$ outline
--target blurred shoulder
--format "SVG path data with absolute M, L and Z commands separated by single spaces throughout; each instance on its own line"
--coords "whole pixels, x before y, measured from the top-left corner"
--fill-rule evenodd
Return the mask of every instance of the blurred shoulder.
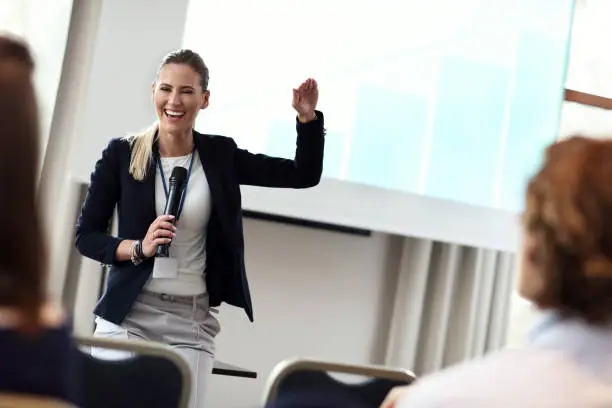
M 42 327 L 48 329 L 56 329 L 65 326 L 67 322 L 67 317 L 65 311 L 55 303 L 48 302 L 41 307 L 40 312 L 40 319 Z M 0 329 L 11 329 L 19 326 L 22 317 L 20 311 L 13 307 L 0 307 Z
M 65 312 L 61 307 L 56 304 L 49 302 L 42 307 L 41 312 L 41 319 L 43 323 L 46 327 L 55 328 L 63 326 L 67 323 L 67 316 Z
M 465 407 L 483 407 L 499 398 L 512 398 L 513 386 L 517 386 L 524 374 L 525 368 L 533 364 L 534 354 L 532 349 L 507 349 L 463 363 L 458 364 L 437 372 L 424 376 L 416 381 L 407 391 L 400 401 L 399 408 L 416 407 L 440 407 L 444 406 Z M 535 359 L 539 360 L 536 352 Z

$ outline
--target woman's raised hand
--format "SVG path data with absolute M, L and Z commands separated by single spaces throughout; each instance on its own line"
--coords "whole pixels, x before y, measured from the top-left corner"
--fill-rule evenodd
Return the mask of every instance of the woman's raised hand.
M 300 85 L 297 89 L 293 89 L 293 97 L 292 106 L 298 114 L 298 119 L 302 122 L 307 122 L 315 119 L 316 117 L 315 111 L 318 101 L 319 94 L 317 82 L 313 79 L 309 78 Z

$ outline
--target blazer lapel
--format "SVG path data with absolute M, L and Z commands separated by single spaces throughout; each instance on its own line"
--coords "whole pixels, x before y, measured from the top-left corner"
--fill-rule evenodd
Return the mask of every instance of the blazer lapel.
M 156 185 L 157 161 L 159 160 L 158 153 L 158 143 L 156 137 L 153 147 L 153 157 L 150 161 L 148 171 L 147 169 L 146 175 L 143 181 L 143 211 L 146 213 L 152 214 L 153 219 L 157 217 L 156 208 Z
M 223 206 L 219 204 L 222 197 L 222 188 L 219 173 L 218 175 L 218 170 L 214 163 L 215 159 L 213 153 L 214 153 L 210 147 L 210 136 L 204 135 L 194 131 L 194 139 L 196 146 L 209 186 L 211 197 L 211 202 L 214 209 L 219 211 L 223 209 Z

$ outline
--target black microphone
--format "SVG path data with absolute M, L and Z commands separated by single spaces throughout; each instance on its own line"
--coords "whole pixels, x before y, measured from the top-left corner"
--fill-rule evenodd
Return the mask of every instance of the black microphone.
M 173 170 L 169 179 L 169 190 L 164 212 L 164 215 L 172 215 L 175 217 L 178 215 L 179 207 L 183 193 L 186 186 L 187 176 L 187 169 L 178 165 Z M 169 251 L 170 243 L 166 244 L 162 244 L 158 246 L 156 254 L 157 257 L 169 257 Z M 171 221 L 174 225 L 175 219 Z

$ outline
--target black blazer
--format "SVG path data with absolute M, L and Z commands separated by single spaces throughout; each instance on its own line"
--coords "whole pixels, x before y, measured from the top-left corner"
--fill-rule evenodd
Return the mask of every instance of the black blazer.
M 297 146 L 294 160 L 274 158 L 240 149 L 231 138 L 194 133 L 194 139 L 210 189 L 212 205 L 211 217 L 208 224 L 206 248 L 207 252 L 206 281 L 211 306 L 218 306 L 224 302 L 244 309 L 249 319 L 253 322 L 253 310 L 244 262 L 244 247 L 240 185 L 293 188 L 308 188 L 318 184 L 322 175 L 325 130 L 323 114 L 317 110 L 317 119 L 303 125 L 297 121 Z M 81 254 L 111 267 L 105 292 L 94 310 L 95 314 L 116 324 L 121 324 L 152 272 L 154 260 L 150 259 L 136 266 L 130 261 L 119 262 L 114 259 L 116 249 L 122 239 L 142 239 L 157 215 L 155 208 L 155 188 L 156 162 L 152 159 L 144 181 L 136 181 L 129 173 L 131 146 L 125 139 L 112 139 L 95 166 L 76 227 L 76 246 Z M 107 232 L 115 207 L 118 212 L 118 237 L 111 236 Z

